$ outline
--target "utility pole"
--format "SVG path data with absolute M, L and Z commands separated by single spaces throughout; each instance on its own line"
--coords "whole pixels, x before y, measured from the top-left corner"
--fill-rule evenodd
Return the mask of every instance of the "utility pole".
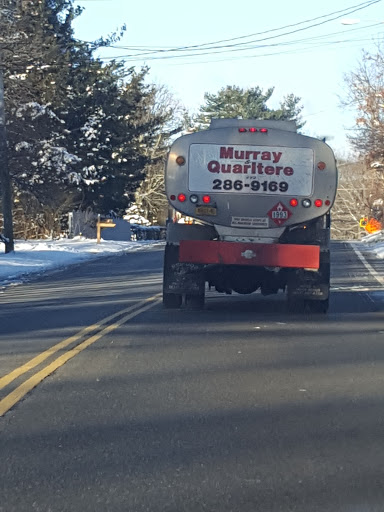
M 6 133 L 5 105 L 4 98 L 4 90 L 3 69 L 0 61 L 0 181 L 2 200 L 3 226 L 3 241 L 5 245 L 5 253 L 13 252 L 14 248 L 13 222 L 12 209 L 12 189 L 8 163 L 8 153 Z

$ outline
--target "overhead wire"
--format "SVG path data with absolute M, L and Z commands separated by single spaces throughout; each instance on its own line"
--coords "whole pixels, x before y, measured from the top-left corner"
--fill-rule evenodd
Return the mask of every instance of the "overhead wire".
M 335 45 L 344 45 L 337 47 L 340 49 L 348 47 L 349 48 L 352 46 L 344 43 L 357 43 L 372 42 L 372 38 L 368 39 L 355 39 L 339 41 L 322 42 L 316 45 L 297 48 L 293 48 L 286 50 L 280 50 L 268 53 L 262 53 L 251 55 L 247 55 L 218 59 L 214 59 L 196 62 L 196 61 L 171 63 L 171 65 L 176 66 L 196 65 L 214 63 L 220 63 L 224 62 L 237 61 L 240 59 L 252 59 L 285 55 L 306 53 L 309 51 L 313 51 L 319 48 L 329 47 L 332 46 L 332 51 L 335 51 Z M 356 44 L 355 47 L 362 47 Z
M 233 41 L 265 34 L 308 23 L 331 16 L 335 14 L 340 14 L 344 16 L 353 12 L 346 13 L 345 11 L 356 8 L 356 11 L 366 8 L 382 0 L 366 0 L 368 1 L 352 6 L 320 16 L 280 27 L 246 35 L 216 41 L 207 43 L 202 43 L 195 45 L 185 46 L 173 48 L 165 47 L 166 48 L 152 47 L 144 47 L 145 51 L 149 49 L 165 51 L 172 51 L 202 47 L 210 45 Z M 140 47 L 123 46 L 115 45 L 111 45 L 110 47 L 125 49 L 140 49 Z
M 286 44 L 284 41 L 269 45 L 258 44 L 251 46 L 231 47 L 226 47 L 221 50 L 209 51 L 205 51 L 197 53 L 191 53 L 176 55 L 165 55 L 154 57 L 148 57 L 140 60 L 150 61 L 167 60 L 178 59 L 182 58 L 191 57 L 210 55 L 216 55 L 224 53 L 230 53 L 242 51 L 246 51 L 250 49 L 263 48 L 273 46 L 278 46 Z M 128 61 L 138 61 L 137 56 L 124 56 L 124 59 Z M 272 38 L 264 38 L 256 41 L 251 41 L 247 44 L 254 43 L 260 43 Z M 298 30 L 276 36 L 277 37 L 281 37 L 284 35 L 291 35 L 302 30 Z M 307 28 L 312 28 L 319 25 L 315 25 Z
M 212 50 L 218 50 L 222 49 L 224 52 L 228 52 L 233 48 L 240 47 L 239 50 L 252 43 L 258 43 L 304 31 L 330 22 L 341 18 L 371 6 L 383 0 L 371 0 L 337 11 L 333 12 L 307 20 L 257 33 L 241 36 L 235 38 L 225 39 L 209 43 L 202 43 L 198 45 L 194 45 L 162 49 L 155 49 L 149 52 L 147 51 L 139 53 L 124 55 L 116 58 L 123 58 L 130 61 L 136 60 L 140 57 L 147 57 L 139 60 L 145 60 L 145 61 L 186 57 L 194 57 L 198 55 L 206 55 L 220 53 L 219 51 L 209 51 Z M 313 24 L 290 31 L 270 36 L 238 43 L 222 45 L 223 46 L 211 46 L 219 43 L 239 40 L 283 30 L 287 28 L 296 27 L 319 20 L 324 20 Z M 105 47 L 120 49 L 129 49 L 133 51 L 132 47 L 121 46 L 112 44 Z M 189 51 L 198 51 L 198 53 L 183 53 Z M 174 51 L 182 54 L 180 55 L 173 55 Z
M 337 31 L 310 37 L 259 45 L 255 45 L 239 48 L 230 49 L 226 51 L 218 52 L 212 52 L 199 54 L 200 57 L 211 55 L 212 53 L 216 54 L 228 54 L 236 52 L 248 52 L 257 49 L 264 50 L 268 48 L 274 49 L 285 48 L 289 46 L 294 46 L 300 44 L 313 44 L 313 47 L 317 47 L 326 46 L 330 44 L 337 44 L 351 42 L 361 42 L 371 40 L 375 36 L 370 35 L 370 39 L 358 39 L 354 38 L 329 41 L 329 37 L 333 37 L 342 34 L 346 35 L 345 31 Z M 194 64 L 214 62 L 222 62 L 234 59 L 249 57 L 249 53 L 245 56 L 237 56 L 232 58 L 198 61 L 183 62 L 183 64 Z M 347 33 L 365 31 L 382 24 L 376 23 L 367 26 L 350 29 Z M 128 59 L 123 55 L 105 57 L 104 60 L 112 60 L 123 59 L 128 62 L 136 61 L 136 58 Z M 178 57 L 185 59 L 191 55 L 182 55 Z M 278 51 L 275 54 L 287 53 L 287 51 Z M 270 54 L 258 54 L 261 56 L 272 55 Z M 293 49 L 288 52 L 298 51 L 298 49 Z M 158 58 L 150 60 L 164 60 L 159 58 Z M 320 40 L 327 38 L 327 41 L 322 41 Z

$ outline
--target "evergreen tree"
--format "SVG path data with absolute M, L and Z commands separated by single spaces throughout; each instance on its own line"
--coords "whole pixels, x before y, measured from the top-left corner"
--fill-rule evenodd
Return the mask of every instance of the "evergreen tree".
M 115 63 L 103 66 L 98 61 L 94 61 L 92 66 L 96 76 L 90 72 L 87 81 L 83 81 L 84 93 L 73 98 L 68 106 L 69 111 L 67 124 L 76 155 L 81 156 L 81 168 L 78 173 L 78 181 L 83 193 L 82 207 L 93 206 L 104 211 L 125 209 L 132 200 L 135 191 L 144 176 L 144 167 L 149 161 L 147 150 L 148 146 L 152 145 L 157 133 L 163 122 L 163 116 L 152 112 L 155 90 L 152 86 L 143 85 L 147 72 L 146 68 L 137 73 L 133 68 L 125 70 L 123 66 Z
M 280 109 L 272 109 L 267 106 L 267 103 L 271 98 L 274 88 L 270 88 L 265 92 L 258 86 L 251 88 L 245 89 L 235 86 L 228 86 L 223 88 L 216 94 L 205 93 L 205 104 L 200 107 L 199 112 L 194 121 L 198 124 L 200 128 L 207 128 L 212 118 L 230 118 L 253 119 L 262 119 L 295 120 L 299 129 L 304 124 L 300 118 L 300 113 L 303 108 L 299 105 L 300 99 L 292 94 L 288 95 L 280 104 Z
M 67 198 L 72 197 L 78 207 L 92 206 L 100 212 L 123 209 L 132 201 L 134 193 L 144 176 L 144 167 L 150 163 L 152 156 L 149 148 L 154 146 L 168 116 L 154 108 L 156 88 L 144 84 L 148 69 L 137 71 L 115 62 L 106 65 L 93 56 L 96 49 L 119 37 L 114 35 L 107 39 L 101 39 L 94 43 L 83 43 L 74 38 L 72 23 L 82 10 L 74 7 L 73 0 L 22 0 L 7 11 L 8 18 L 2 17 L 0 23 L 0 42 L 6 53 L 5 65 L 6 99 L 12 176 L 14 180 L 16 197 L 19 204 L 29 200 L 36 210 L 40 207 L 39 216 L 47 207 L 56 212 L 63 210 L 57 202 L 65 200 L 65 208 L 71 208 Z M 58 194 L 58 186 L 67 193 Z
M 9 2 L 6 16 L 0 18 L 1 46 L 5 85 L 5 98 L 10 170 L 14 185 L 15 200 L 20 212 L 30 207 L 29 202 L 33 203 L 35 215 L 31 214 L 31 222 L 45 210 L 57 202 L 50 190 L 50 185 L 56 186 L 66 180 L 68 173 L 77 160 L 76 156 L 68 152 L 65 142 L 65 130 L 64 121 L 58 117 L 52 109 L 52 105 L 46 102 L 44 96 L 50 90 L 54 90 L 56 82 L 56 70 L 62 66 L 61 60 L 63 53 L 57 43 L 58 36 L 55 32 L 55 28 L 47 16 L 48 5 L 44 2 L 22 0 L 18 2 Z

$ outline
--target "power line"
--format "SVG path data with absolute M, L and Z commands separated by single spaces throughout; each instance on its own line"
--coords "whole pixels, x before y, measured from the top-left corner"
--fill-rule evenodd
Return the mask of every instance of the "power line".
M 258 43 L 272 39 L 274 39 L 289 35 L 322 25 L 356 12 L 367 8 L 383 0 L 371 0 L 347 8 L 310 19 L 261 32 L 240 36 L 235 38 L 225 39 L 213 42 L 181 47 L 161 49 L 156 49 L 135 54 L 129 54 L 124 57 L 118 57 L 136 61 L 138 57 L 148 57 L 144 60 L 158 60 L 164 58 L 179 58 L 183 56 L 191 57 L 203 54 L 204 55 L 212 54 L 221 52 L 206 51 L 209 50 L 215 50 L 222 49 L 227 52 L 231 48 L 240 47 L 252 43 Z M 267 34 L 310 23 L 319 20 L 324 20 L 317 23 L 279 34 L 243 42 L 218 46 L 211 45 L 217 45 L 223 42 L 229 42 Z M 194 50 L 200 53 L 192 53 L 185 55 L 167 55 L 153 56 L 157 54 L 162 54 L 193 51 Z M 112 44 L 105 47 L 120 49 L 127 49 L 135 52 L 132 47 L 128 47 Z
M 237 50 L 244 50 L 258 48 L 268 47 L 281 45 L 294 44 L 298 42 L 304 41 L 305 42 L 313 39 L 317 39 L 339 34 L 345 34 L 345 30 L 335 32 L 324 34 L 316 36 L 311 36 L 310 38 L 298 39 L 290 41 L 285 42 L 281 42 L 261 45 L 245 46 L 246 44 L 249 45 L 253 41 L 247 41 L 246 43 L 242 43 L 242 47 Z M 379 23 L 375 23 L 371 25 L 363 27 L 360 27 L 348 30 L 348 32 L 365 30 L 372 27 L 383 24 L 381 22 Z M 123 49 L 127 47 L 121 47 L 110 45 L 109 48 Z M 132 56 L 132 60 L 138 56 L 140 55 Z M 231 48 L 231 46 L 226 46 L 225 49 Z M 209 52 L 201 54 L 203 55 L 207 54 L 208 56 Z M 203 51 L 208 50 L 208 48 L 204 48 Z M 131 48 L 130 46 L 126 48 Z M 230 49 L 227 51 L 231 51 Z
M 186 59 L 192 56 L 197 56 L 201 57 L 208 56 L 213 54 L 217 55 L 230 54 L 236 52 L 248 52 L 257 49 L 261 50 L 272 49 L 278 50 L 272 53 L 253 55 L 247 55 L 211 60 L 183 62 L 182 64 L 195 64 L 215 62 L 223 62 L 241 58 L 250 58 L 301 52 L 306 49 L 315 48 L 332 45 L 339 45 L 345 43 L 353 43 L 371 41 L 373 37 L 381 35 L 380 33 L 374 34 L 367 38 L 358 39 L 354 38 L 334 40 L 321 41 L 321 39 L 327 38 L 341 34 L 345 34 L 345 31 L 337 31 L 339 32 L 328 33 L 321 35 L 268 44 L 260 45 L 255 45 L 239 48 L 233 48 L 217 52 L 212 52 L 174 56 L 170 56 L 169 59 L 182 58 Z M 135 62 L 137 58 L 128 58 L 124 55 L 114 55 L 116 56 L 103 57 L 103 60 L 116 60 L 121 59 L 127 62 Z M 368 26 L 350 30 L 347 32 L 356 31 L 362 31 L 382 24 L 378 23 Z M 306 44 L 311 46 L 304 48 L 301 46 L 298 48 L 294 48 L 287 50 L 280 50 L 281 47 L 286 48 L 290 46 L 292 47 L 299 44 L 301 45 Z M 166 56 L 147 59 L 144 61 L 152 61 L 167 60 Z
M 313 46 L 302 47 L 298 48 L 294 48 L 284 51 L 278 50 L 274 52 L 258 54 L 256 55 L 246 55 L 227 58 L 223 58 L 219 60 L 210 60 L 195 62 L 185 62 L 183 63 L 179 62 L 173 65 L 189 65 L 206 64 L 214 62 L 217 63 L 225 62 L 242 59 L 253 59 L 257 58 L 278 56 L 285 55 L 302 53 L 306 53 L 315 49 L 332 46 L 332 50 L 334 51 L 335 45 L 339 45 L 348 41 L 329 41 Z M 370 39 L 349 40 L 349 42 L 363 42 L 372 41 L 371 37 Z M 347 44 L 341 47 L 346 48 Z

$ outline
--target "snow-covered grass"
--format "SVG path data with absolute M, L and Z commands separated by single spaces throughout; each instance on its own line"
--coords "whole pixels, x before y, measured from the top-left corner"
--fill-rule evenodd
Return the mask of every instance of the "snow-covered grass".
M 108 241 L 102 240 L 100 244 L 96 244 L 96 240 L 86 239 L 82 237 L 76 237 L 72 239 L 64 239 L 48 241 L 15 241 L 15 252 L 7 254 L 0 254 L 0 286 L 19 284 L 27 281 L 34 275 L 42 274 L 47 271 L 58 269 L 99 257 L 128 252 L 139 251 L 149 247 L 164 245 L 164 241 Z M 363 252 L 372 252 L 376 257 L 384 259 L 384 231 L 371 235 L 366 236 L 359 242 L 353 243 Z
M 139 251 L 149 247 L 164 245 L 162 241 L 102 241 L 98 245 L 96 240 L 86 239 L 82 237 L 76 237 L 72 239 L 63 239 L 47 241 L 15 241 L 15 252 L 0 255 L 0 286 L 20 284 L 27 281 L 35 275 L 41 274 L 47 271 L 58 269 L 74 264 L 100 257 L 128 252 Z
M 370 235 L 368 235 L 361 239 L 361 243 L 364 247 L 364 251 L 369 250 L 373 252 L 378 258 L 384 259 L 384 230 Z

